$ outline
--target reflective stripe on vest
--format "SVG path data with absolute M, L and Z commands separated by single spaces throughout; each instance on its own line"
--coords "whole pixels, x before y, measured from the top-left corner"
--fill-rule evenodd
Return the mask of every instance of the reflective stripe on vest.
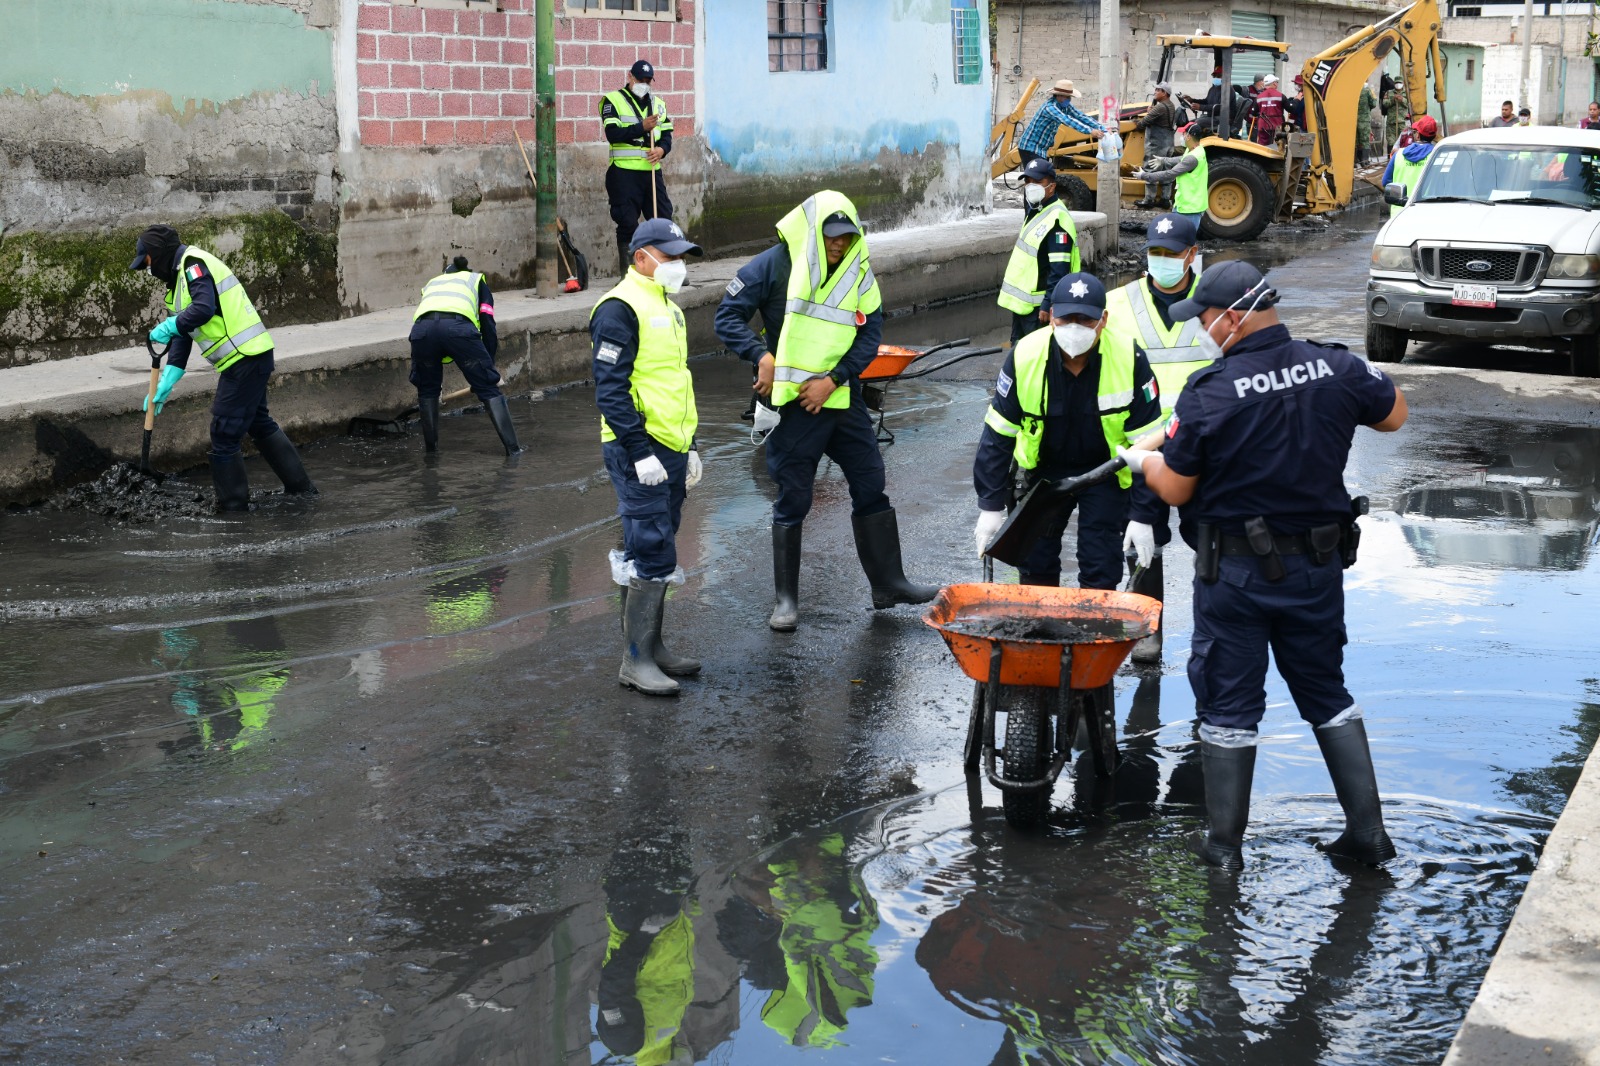
M 457 271 L 444 273 L 429 280 L 421 290 L 422 298 L 414 313 L 413 322 L 428 312 L 446 312 L 458 314 L 470 321 L 476 329 L 480 327 L 478 291 L 481 275 L 474 272 Z
M 204 250 L 184 245 L 177 256 L 178 274 L 173 290 L 165 297 L 165 305 L 172 314 L 179 314 L 191 304 L 184 261 L 195 260 L 205 265 L 218 294 L 218 313 L 193 332 L 192 337 L 203 358 L 218 372 L 224 371 L 242 358 L 261 354 L 274 348 L 272 339 L 239 280 L 222 261 Z
M 1197 369 L 1210 364 L 1198 344 L 1203 327 L 1198 318 L 1175 324 L 1170 330 L 1163 327 L 1147 278 L 1142 278 L 1107 293 L 1108 322 L 1102 336 L 1102 351 L 1109 343 L 1132 359 L 1135 342 L 1143 350 L 1157 380 L 1163 413 L 1169 415 L 1188 379 Z M 1192 296 L 1198 284 L 1197 275 L 1191 285 L 1188 295 Z
M 1208 176 L 1209 168 L 1208 161 L 1204 147 L 1198 145 L 1184 154 L 1196 157 L 1197 163 L 1195 169 L 1176 178 L 1174 212 L 1192 214 L 1207 212 L 1209 204 Z
M 1420 161 L 1414 162 L 1407 160 L 1402 152 L 1396 157 L 1392 174 L 1393 182 L 1401 184 L 1405 187 L 1408 200 L 1415 188 L 1417 181 L 1431 157 L 1431 152 Z M 1391 217 L 1398 214 L 1403 210 L 1402 206 L 1391 205 Z
M 687 366 L 687 340 L 683 314 L 660 287 L 631 269 L 594 307 L 609 299 L 620 299 L 633 310 L 639 327 L 638 350 L 629 382 L 630 392 L 649 436 L 667 448 L 684 454 L 690 450 L 698 424 L 691 372 Z M 602 416 L 601 441 L 613 441 L 617 437 Z
M 649 134 L 645 134 L 634 144 L 609 144 L 609 163 L 622 169 L 651 171 L 660 169 L 660 163 L 647 161 Z M 616 114 L 611 118 L 601 117 L 605 125 L 627 126 L 642 123 L 646 115 L 632 94 L 624 88 L 606 93 L 600 104 L 610 101 Z M 655 133 L 670 132 L 673 128 L 670 118 L 666 115 L 665 103 L 653 92 L 646 110 L 660 119 Z
M 851 201 L 839 192 L 823 191 L 813 195 L 778 222 L 777 229 L 789 252 L 791 265 L 786 302 L 786 314 L 778 340 L 771 404 L 779 408 L 795 399 L 803 382 L 829 374 L 849 349 L 865 316 L 882 308 L 881 293 L 870 265 L 865 237 L 857 237 L 832 275 L 827 274 L 821 222 L 836 212 L 843 212 L 859 229 L 860 219 Z M 847 409 L 851 401 L 850 389 L 838 388 L 824 404 L 833 409 Z
M 1023 412 L 1022 424 L 1012 423 L 991 406 L 984 422 L 998 433 L 1014 440 L 1013 455 L 1019 468 L 1030 471 L 1038 466 L 1044 435 L 1044 416 L 1048 403 L 1046 370 L 1051 350 L 1052 330 L 1043 328 L 1029 334 L 1017 343 L 1013 351 L 1014 387 L 1017 401 Z M 1131 351 L 1125 356 L 1103 344 L 1100 348 L 1100 374 L 1097 386 L 1097 403 L 1102 429 L 1108 448 L 1107 458 L 1114 457 L 1117 446 L 1127 446 L 1131 441 L 1125 425 L 1127 413 L 1133 401 L 1133 360 Z M 1118 484 L 1126 490 L 1132 483 L 1132 473 L 1125 468 L 1118 473 Z
M 1024 223 L 1009 259 L 997 303 L 1014 314 L 1027 314 L 1037 311 L 1043 304 L 1045 297 L 1042 286 L 1042 274 L 1038 265 L 1038 252 L 1045 239 L 1059 225 L 1072 239 L 1070 267 L 1072 272 L 1079 272 L 1081 260 L 1075 225 L 1065 204 L 1057 198 Z

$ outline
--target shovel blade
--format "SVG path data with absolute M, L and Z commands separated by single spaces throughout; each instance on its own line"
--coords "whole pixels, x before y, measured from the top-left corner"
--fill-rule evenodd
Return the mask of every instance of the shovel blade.
M 1064 505 L 1083 489 L 1099 484 L 1116 475 L 1126 463 L 1118 457 L 1080 476 L 1053 481 L 1040 481 L 1029 490 L 998 532 L 987 553 L 990 557 L 1018 568 L 1038 541 L 1047 533 Z

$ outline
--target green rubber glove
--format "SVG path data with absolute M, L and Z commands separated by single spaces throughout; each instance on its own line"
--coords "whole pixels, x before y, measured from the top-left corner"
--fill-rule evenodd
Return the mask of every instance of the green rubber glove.
M 154 397 L 156 413 L 159 415 L 174 386 L 185 374 L 186 369 L 168 365 L 163 368 Z M 142 410 L 148 410 L 151 399 L 148 395 L 142 406 Z
M 152 342 L 159 344 L 169 343 L 179 334 L 175 316 L 169 316 L 149 332 L 149 337 Z

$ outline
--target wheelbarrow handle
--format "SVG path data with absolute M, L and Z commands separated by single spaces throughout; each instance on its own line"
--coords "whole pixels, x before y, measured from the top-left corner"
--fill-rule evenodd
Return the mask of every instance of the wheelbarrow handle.
M 899 374 L 895 380 L 908 380 L 934 373 L 971 358 L 996 354 L 1004 350 L 999 346 L 966 350 L 950 358 L 928 366 L 917 366 L 925 356 L 920 356 L 912 365 L 917 368 Z
M 917 357 L 918 360 L 925 358 L 930 355 L 953 348 L 959 347 L 970 343 L 970 338 L 961 338 L 954 340 L 945 342 L 922 351 Z

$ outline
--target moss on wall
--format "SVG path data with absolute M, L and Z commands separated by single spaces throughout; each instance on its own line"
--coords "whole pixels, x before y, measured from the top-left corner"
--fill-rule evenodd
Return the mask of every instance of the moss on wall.
M 30 232 L 0 238 L 0 367 L 62 357 L 133 343 L 162 317 L 163 287 L 146 273 L 127 270 L 141 227 L 102 232 L 54 234 Z M 278 210 L 255 214 L 172 222 L 186 241 L 218 254 L 240 278 L 268 326 L 339 318 L 337 234 L 306 229 Z

